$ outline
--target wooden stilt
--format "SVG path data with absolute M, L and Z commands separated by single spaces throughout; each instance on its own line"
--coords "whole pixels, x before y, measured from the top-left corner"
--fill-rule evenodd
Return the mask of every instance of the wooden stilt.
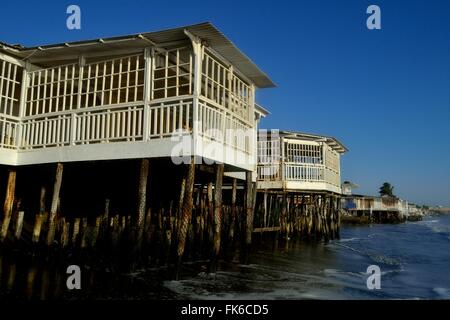
M 253 214 L 254 209 L 253 204 L 254 206 L 253 199 L 253 191 L 252 172 L 246 172 L 246 185 L 245 194 L 246 212 L 245 231 L 245 235 L 244 239 L 245 239 L 243 251 L 243 258 L 242 256 L 243 263 L 248 263 L 248 256 L 252 239 L 253 227 Z
M 136 242 L 135 244 L 138 249 L 141 247 L 144 232 L 145 222 L 146 208 L 147 188 L 147 184 L 149 172 L 149 159 L 142 159 L 141 162 L 139 183 L 138 194 L 138 210 L 136 222 Z
M 34 282 L 36 277 L 37 269 L 33 267 L 29 270 L 28 271 L 26 281 L 26 294 L 28 299 L 30 299 L 33 297 L 34 289 Z
M 7 286 L 8 290 L 12 290 L 14 287 L 16 275 L 16 265 L 17 264 L 13 263 L 11 265 L 10 263 L 8 278 L 7 282 Z
M 220 250 L 221 238 L 222 214 L 222 189 L 224 169 L 224 164 L 222 163 L 216 165 L 216 172 L 214 194 L 214 217 L 213 230 L 214 234 L 213 253 L 211 263 L 211 267 L 210 271 L 215 272 L 217 268 L 217 261 Z
M 72 243 L 74 247 L 75 247 L 77 243 L 78 237 L 80 230 L 80 218 L 76 218 L 74 221 L 73 231 L 72 236 Z
M 234 237 L 236 220 L 237 210 L 236 206 L 237 190 L 237 179 L 233 177 L 232 184 L 231 203 L 231 219 L 230 224 L 229 235 L 230 241 L 233 241 Z
M 95 221 L 95 225 L 93 229 L 93 232 L 91 236 L 90 246 L 93 248 L 96 245 L 100 230 L 100 229 L 102 218 L 100 215 L 99 217 L 97 217 Z
M 105 201 L 104 211 L 102 220 L 101 231 L 101 236 L 104 237 L 105 237 L 109 228 L 109 222 L 110 204 L 110 199 L 106 198 Z
M 87 244 L 88 232 L 88 219 L 85 217 L 83 217 L 81 221 L 82 221 L 81 230 L 81 248 L 85 248 Z
M 61 238 L 60 243 L 62 248 L 66 248 L 68 244 L 69 238 L 69 233 L 70 223 L 68 222 L 66 222 L 65 218 L 62 218 L 62 227 Z
M 194 158 L 192 157 L 187 171 L 186 178 L 185 194 L 184 197 L 182 211 L 182 215 L 180 223 L 180 227 L 178 233 L 179 237 L 178 240 L 177 255 L 178 261 L 177 260 L 176 280 L 178 277 L 181 265 L 181 260 L 183 256 L 185 248 L 186 238 L 190 222 L 191 222 L 193 205 L 193 193 L 195 177 L 195 165 Z
M 38 243 L 40 239 L 41 229 L 42 229 L 43 215 L 43 214 L 38 213 L 35 218 L 35 222 L 33 230 L 32 241 L 34 243 Z
M 15 193 L 16 181 L 16 171 L 12 169 L 9 170 L 8 179 L 4 204 L 3 213 L 3 218 L 1 230 L 0 235 L 0 241 L 2 241 L 6 238 L 10 222 L 13 209 Z
M 213 192 L 213 184 L 211 181 L 207 186 L 207 195 L 208 205 L 207 226 L 207 233 L 209 237 L 209 243 L 213 243 L 213 219 L 214 213 Z
M 152 218 L 152 212 L 150 206 L 147 210 L 147 212 L 145 220 L 144 235 L 145 242 L 146 244 L 150 244 L 151 240 L 152 226 L 151 228 Z
M 287 195 L 285 191 L 283 191 L 282 196 L 281 212 L 280 219 L 280 231 L 283 236 L 287 238 Z
M 63 164 L 58 162 L 56 170 L 54 187 L 53 191 L 52 200 L 49 219 L 49 228 L 47 238 L 47 245 L 51 245 L 53 242 L 55 234 L 55 223 L 58 206 L 59 196 L 61 186 L 63 171 Z
M 20 239 L 23 226 L 24 212 L 25 211 L 19 211 L 17 214 L 16 226 L 15 231 L 15 237 L 18 241 Z

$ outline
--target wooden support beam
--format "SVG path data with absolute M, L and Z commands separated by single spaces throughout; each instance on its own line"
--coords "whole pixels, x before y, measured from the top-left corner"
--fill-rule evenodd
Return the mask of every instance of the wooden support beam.
M 222 214 L 222 188 L 223 184 L 224 164 L 223 163 L 219 164 L 216 164 L 216 171 L 214 191 L 214 210 L 213 231 L 214 235 L 213 240 L 213 254 L 211 266 L 211 271 L 215 272 L 217 268 L 217 261 L 220 250 L 221 238 Z
M 149 159 L 142 159 L 141 161 L 138 194 L 138 210 L 136 222 L 136 244 L 137 248 L 141 248 L 144 231 L 146 214 L 147 182 L 148 184 L 149 166 L 150 166 Z
M 19 211 L 17 214 L 16 226 L 15 231 L 15 237 L 18 241 L 20 239 L 23 226 L 24 212 L 25 211 Z
M 237 209 L 236 205 L 237 193 L 237 179 L 233 177 L 232 181 L 232 185 L 231 202 L 231 217 L 230 222 L 229 237 L 232 242 L 234 238 L 234 233 L 236 221 Z
M 65 218 L 62 218 L 62 228 L 60 244 L 63 249 L 68 246 L 69 240 L 69 233 L 70 223 L 68 222 L 66 222 Z
M 47 236 L 47 245 L 51 245 L 53 243 L 55 235 L 55 223 L 58 206 L 59 200 L 59 196 L 61 187 L 63 171 L 63 163 L 58 163 L 56 168 L 55 179 L 52 198 L 49 221 L 49 228 Z
M 0 241 L 2 241 L 6 238 L 10 222 L 13 209 L 15 193 L 16 181 L 16 171 L 13 169 L 9 170 L 5 199 L 3 211 L 3 218 L 1 230 L 0 235 Z
M 177 267 L 176 278 L 178 278 L 179 271 L 181 266 L 181 260 L 183 256 L 185 248 L 186 238 L 189 226 L 191 222 L 193 206 L 193 193 L 195 178 L 195 162 L 193 157 L 191 157 L 186 174 L 186 178 L 185 193 L 183 200 L 182 215 L 180 223 L 180 227 L 178 233 L 178 239 L 177 256 L 178 260 L 177 263 Z
M 280 230 L 283 235 L 287 236 L 287 193 L 284 191 L 283 190 L 282 197 L 281 209 L 280 220 Z
M 193 195 L 194 191 L 195 173 L 195 162 L 193 157 L 191 157 L 191 160 L 188 166 L 188 169 L 186 173 L 186 178 L 185 193 L 183 199 L 182 216 L 181 214 L 180 228 L 178 232 L 178 239 L 177 258 L 178 256 L 177 267 L 176 278 L 178 278 L 178 274 L 180 270 L 181 264 L 181 260 L 183 256 L 186 243 L 186 237 L 188 230 L 192 217 L 192 209 L 194 205 L 194 199 Z
M 73 231 L 72 236 L 72 242 L 73 246 L 76 246 L 80 229 L 80 218 L 76 218 L 74 221 Z
M 244 263 L 248 263 L 248 258 L 250 247 L 252 240 L 253 227 L 254 211 L 254 195 L 253 191 L 254 185 L 252 181 L 252 172 L 246 172 L 246 177 L 245 200 L 245 232 L 242 243 L 241 261 Z
M 248 245 L 252 244 L 251 243 L 253 228 L 253 191 L 252 172 L 246 172 L 246 191 L 245 189 L 246 195 L 246 244 Z

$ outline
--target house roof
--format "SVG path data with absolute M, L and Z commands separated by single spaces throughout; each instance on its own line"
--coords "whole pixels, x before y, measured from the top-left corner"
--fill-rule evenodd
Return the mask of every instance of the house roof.
M 342 154 L 343 153 L 348 152 L 348 149 L 337 139 L 333 137 L 321 135 L 306 133 L 294 131 L 279 130 L 278 132 L 280 136 L 287 138 L 296 139 L 303 139 L 313 141 L 324 142 L 336 151 Z M 270 133 L 270 130 L 267 131 Z
M 90 40 L 54 44 L 31 47 L 23 47 L 19 45 L 9 45 L 0 43 L 0 48 L 22 59 L 26 59 L 32 63 L 38 64 L 47 61 L 57 59 L 63 59 L 71 56 L 75 57 L 81 54 L 86 53 L 110 51 L 125 49 L 141 49 L 153 45 L 164 48 L 178 42 L 187 42 L 189 38 L 185 30 L 198 37 L 236 68 L 241 73 L 255 84 L 258 88 L 266 88 L 275 86 L 274 82 L 249 58 L 242 52 L 220 31 L 212 23 L 207 22 L 198 24 L 152 32 L 147 32 L 136 34 L 114 37 L 102 38 Z

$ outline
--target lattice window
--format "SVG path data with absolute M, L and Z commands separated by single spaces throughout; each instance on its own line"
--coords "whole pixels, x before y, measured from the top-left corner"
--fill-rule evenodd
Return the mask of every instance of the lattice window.
M 143 55 L 141 54 L 96 62 L 88 63 L 83 67 L 82 88 L 80 107 L 83 108 L 90 107 L 143 101 L 144 75 L 145 63 Z
M 326 151 L 325 163 L 326 167 L 338 172 L 340 168 L 339 157 L 338 153 L 331 148 L 328 148 L 327 153 Z
M 319 164 L 323 164 L 322 147 L 319 145 L 315 145 L 295 143 L 290 143 L 286 142 L 285 147 L 286 161 L 296 163 Z
M 230 85 L 229 80 L 230 76 L 230 72 L 228 68 L 219 62 L 210 55 L 205 52 L 202 67 L 202 87 L 201 94 L 207 98 L 213 101 L 226 108 L 229 108 L 229 91 Z
M 250 87 L 243 81 L 235 75 L 233 75 L 232 86 L 232 104 L 233 108 L 232 111 L 236 113 L 245 118 L 248 118 L 248 113 L 250 101 Z
M 79 64 L 69 64 L 61 66 L 29 72 L 30 81 L 27 91 L 27 99 L 25 111 L 25 116 L 30 116 L 70 110 L 76 109 L 78 96 Z
M 208 99 L 222 106 L 243 118 L 249 120 L 251 116 L 249 113 L 249 109 L 251 98 L 251 90 L 249 85 L 240 78 L 226 66 L 220 62 L 207 52 L 205 52 L 202 65 L 202 83 L 201 94 Z
M 151 99 L 159 99 L 187 95 L 192 94 L 193 90 L 193 62 L 192 51 L 188 48 L 181 48 L 159 53 L 156 53 L 154 61 L 156 62 L 153 70 L 153 86 Z
M 0 114 L 11 116 L 19 116 L 20 93 L 21 89 L 22 75 L 22 68 L 17 65 L 4 60 L 0 60 Z

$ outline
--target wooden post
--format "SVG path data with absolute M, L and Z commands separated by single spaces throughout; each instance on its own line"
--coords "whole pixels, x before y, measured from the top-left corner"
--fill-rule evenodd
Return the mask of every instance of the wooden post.
M 287 196 L 286 191 L 283 191 L 282 196 L 281 210 L 280 219 L 280 231 L 281 235 L 286 237 L 287 240 Z
M 191 157 L 186 176 L 185 194 L 183 200 L 182 215 L 180 223 L 180 227 L 178 233 L 178 241 L 177 256 L 178 260 L 177 262 L 176 279 L 178 279 L 178 275 L 180 270 L 181 264 L 181 260 L 183 256 L 185 248 L 186 238 L 187 233 L 192 216 L 193 202 L 193 193 L 195 177 L 195 162 L 193 157 Z
M 76 245 L 78 236 L 80 229 L 80 218 L 76 218 L 74 221 L 73 231 L 72 236 L 72 243 L 75 248 Z
M 90 245 L 92 248 L 95 247 L 100 232 L 100 228 L 102 220 L 102 217 L 100 216 L 98 217 L 97 217 L 95 221 L 95 225 L 93 229 L 93 232 L 91 236 L 91 241 Z
M 0 235 L 0 241 L 2 241 L 6 238 L 10 222 L 13 209 L 15 193 L 16 179 L 16 171 L 12 169 L 9 170 L 8 179 L 4 204 L 3 213 L 4 213 Z
M 217 261 L 220 250 L 221 238 L 222 212 L 222 191 L 224 168 L 224 163 L 216 164 L 216 172 L 214 194 L 214 216 L 213 231 L 214 235 L 213 248 L 213 253 L 211 263 L 211 267 L 210 271 L 215 272 L 217 268 Z
M 246 183 L 245 196 L 246 210 L 245 233 L 245 239 L 243 251 L 243 263 L 248 263 L 248 256 L 252 239 L 253 225 L 253 191 L 252 172 L 248 171 L 246 174 Z
M 49 228 L 47 238 L 47 245 L 49 245 L 50 246 L 53 242 L 55 234 L 55 223 L 58 206 L 59 199 L 59 195 L 61 186 L 63 170 L 63 165 L 62 163 L 58 163 L 56 169 L 55 180 L 52 198 L 49 221 Z
M 23 226 L 24 212 L 25 211 L 19 211 L 17 214 L 16 228 L 15 231 L 15 237 L 18 241 L 20 239 Z
M 63 248 L 67 247 L 69 238 L 69 233 L 70 223 L 68 222 L 66 222 L 65 218 L 62 218 L 62 226 L 61 239 L 60 243 L 62 248 Z
M 231 217 L 229 235 L 230 241 L 233 241 L 234 237 L 234 232 L 236 220 L 236 216 L 237 214 L 236 210 L 237 186 L 237 179 L 233 177 L 232 184 L 231 204 Z
M 43 216 L 44 215 L 39 213 L 39 214 L 36 215 L 35 220 L 35 224 L 34 224 L 32 240 L 34 243 L 38 243 L 40 239 L 40 235 L 42 227 Z
M 105 199 L 104 213 L 102 219 L 101 227 L 100 229 L 100 233 L 102 237 L 105 237 L 107 234 L 109 223 L 110 202 L 110 199 L 106 198 L 108 199 Z
M 88 230 L 88 221 L 87 217 L 83 217 L 81 221 L 82 221 L 81 232 L 81 248 L 85 248 L 87 244 Z
M 211 181 L 207 186 L 207 196 L 208 204 L 207 225 L 207 231 L 209 244 L 213 242 L 213 225 L 212 227 L 213 221 L 214 210 L 213 195 L 213 184 Z
M 138 194 L 138 212 L 136 222 L 136 248 L 140 248 L 142 244 L 143 237 L 145 224 L 146 206 L 147 190 L 147 185 L 149 170 L 149 159 L 142 159 L 141 162 L 139 183 Z

